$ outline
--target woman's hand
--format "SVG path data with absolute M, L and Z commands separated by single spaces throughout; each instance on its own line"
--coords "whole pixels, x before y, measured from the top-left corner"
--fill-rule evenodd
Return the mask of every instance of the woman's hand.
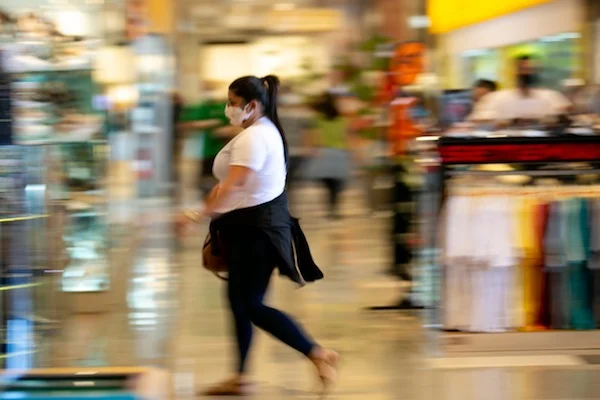
M 194 211 L 190 210 L 186 210 L 176 215 L 174 223 L 175 223 L 175 232 L 178 237 L 182 237 L 186 236 L 192 231 L 194 227 L 200 224 L 205 217 L 205 212 L 201 213 Z

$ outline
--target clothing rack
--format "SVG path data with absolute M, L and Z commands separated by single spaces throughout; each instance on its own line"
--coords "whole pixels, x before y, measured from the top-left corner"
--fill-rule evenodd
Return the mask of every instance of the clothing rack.
M 550 170 L 537 170 L 531 171 L 527 170 L 525 171 L 521 170 L 503 171 L 447 171 L 445 176 L 459 176 L 463 175 L 478 176 L 484 177 L 487 176 L 495 177 L 493 176 L 511 176 L 518 175 L 535 177 L 552 176 L 570 176 L 588 174 L 600 174 L 600 169 L 563 170 L 559 170 L 554 169 Z
M 600 136 L 559 135 L 544 137 L 502 137 L 478 138 L 460 138 L 440 137 L 437 142 L 437 148 L 439 159 L 438 177 L 442 204 L 445 200 L 445 190 L 448 178 L 463 175 L 480 176 L 485 177 L 518 175 L 533 176 L 573 176 L 598 173 L 600 169 Z M 491 171 L 455 170 L 456 167 L 466 168 L 491 164 L 518 164 L 526 169 L 506 171 Z M 582 169 L 566 168 L 571 163 L 589 163 L 594 166 L 590 169 Z M 553 167 L 550 169 L 543 168 L 549 165 Z
M 590 174 L 600 174 L 600 136 L 591 136 L 558 135 L 546 137 L 492 137 L 484 139 L 480 138 L 441 138 L 437 140 L 437 149 L 439 156 L 439 167 L 437 171 L 441 204 L 445 202 L 449 188 L 449 180 L 456 177 L 469 176 L 476 178 L 491 178 L 517 175 L 544 178 L 560 177 L 564 179 Z M 443 332 L 440 343 L 443 351 L 449 353 L 492 351 L 511 351 L 575 349 L 600 349 L 600 338 L 597 331 L 544 331 L 537 332 L 485 333 L 453 333 Z M 519 165 L 517 169 L 491 171 L 473 170 L 474 167 L 491 164 L 504 164 Z M 439 303 L 433 317 L 433 326 L 440 326 L 441 318 Z M 435 291 L 441 289 L 443 280 L 441 272 Z M 582 169 L 574 163 L 586 163 L 587 168 Z

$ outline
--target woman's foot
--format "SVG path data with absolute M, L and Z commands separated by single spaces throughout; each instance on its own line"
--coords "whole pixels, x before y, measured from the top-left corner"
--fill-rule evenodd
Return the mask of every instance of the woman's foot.
M 204 390 L 201 394 L 205 396 L 245 396 L 250 394 L 250 383 L 243 381 L 240 377 L 235 377 L 222 382 L 217 384 Z
M 317 369 L 318 375 L 323 387 L 323 393 L 328 392 L 330 388 L 336 384 L 338 379 L 338 365 L 340 358 L 338 353 L 330 349 L 319 348 L 314 350 L 309 357 Z

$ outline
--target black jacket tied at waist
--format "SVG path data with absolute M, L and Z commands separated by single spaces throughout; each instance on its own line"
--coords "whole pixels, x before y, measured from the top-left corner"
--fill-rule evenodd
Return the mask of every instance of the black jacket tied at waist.
M 278 267 L 281 274 L 302 285 L 308 282 L 312 282 L 323 278 L 323 274 L 313 260 L 308 242 L 300 226 L 298 219 L 291 216 L 289 212 L 287 193 L 283 194 L 271 201 L 257 206 L 234 210 L 215 218 L 210 225 L 210 233 L 213 238 L 219 237 L 219 231 L 227 228 L 239 226 L 250 226 L 258 228 L 266 234 L 279 255 L 280 262 Z M 214 255 L 218 257 L 220 251 L 217 240 L 213 240 L 212 250 Z

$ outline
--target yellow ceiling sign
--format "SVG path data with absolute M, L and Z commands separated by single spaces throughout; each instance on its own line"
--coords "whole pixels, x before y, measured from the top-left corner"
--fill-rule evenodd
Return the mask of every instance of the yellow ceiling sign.
M 550 2 L 551 0 L 499 0 L 493 1 L 471 0 L 429 0 L 427 12 L 431 22 L 430 31 L 435 34 L 439 34 L 444 33 L 470 25 L 488 20 L 527 8 Z

